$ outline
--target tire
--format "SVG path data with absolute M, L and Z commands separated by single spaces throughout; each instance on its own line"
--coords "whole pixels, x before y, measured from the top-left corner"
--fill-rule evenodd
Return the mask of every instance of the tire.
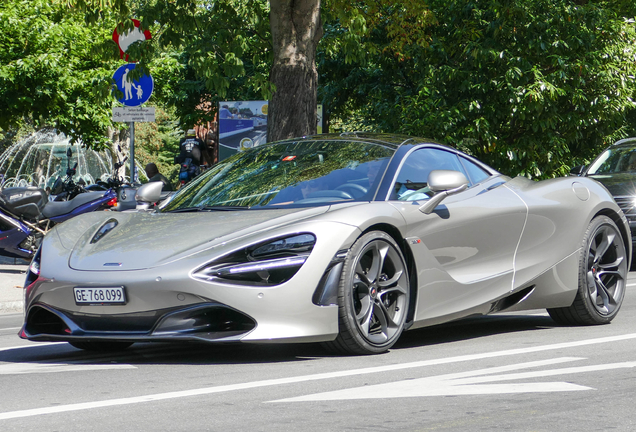
M 621 306 L 625 295 L 627 274 L 630 264 L 627 259 L 623 238 L 615 223 L 607 216 L 597 216 L 590 223 L 583 239 L 581 253 L 579 258 L 578 289 L 574 302 L 570 307 L 548 309 L 548 313 L 557 323 L 571 325 L 589 325 L 606 324 L 612 321 L 617 314 Z
M 345 260 L 338 291 L 339 321 L 339 334 L 333 342 L 326 343 L 327 348 L 341 353 L 359 355 L 382 353 L 390 349 L 398 339 L 403 331 L 408 309 L 410 293 L 409 280 L 406 263 L 400 248 L 390 236 L 381 231 L 373 231 L 363 235 L 354 243 Z
M 132 342 L 101 341 L 73 341 L 67 343 L 76 348 L 88 351 L 111 352 L 123 351 L 129 347 L 134 343 Z

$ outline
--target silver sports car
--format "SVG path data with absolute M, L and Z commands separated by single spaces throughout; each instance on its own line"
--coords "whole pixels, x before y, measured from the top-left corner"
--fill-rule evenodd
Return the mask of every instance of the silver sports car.
M 609 323 L 617 314 L 624 297 L 632 244 L 627 220 L 606 189 L 594 179 L 571 177 L 540 181 L 506 177 L 475 159 L 452 148 L 419 138 L 354 133 L 305 137 L 264 145 L 239 153 L 219 163 L 178 192 L 169 203 L 156 212 L 102 212 L 85 214 L 50 230 L 31 264 L 25 287 L 25 321 L 19 336 L 34 341 L 66 341 L 78 348 L 98 350 L 124 349 L 135 342 L 166 341 L 242 342 L 247 343 L 320 342 L 341 353 L 366 354 L 388 351 L 404 331 L 476 315 L 545 308 L 558 323 L 577 325 Z

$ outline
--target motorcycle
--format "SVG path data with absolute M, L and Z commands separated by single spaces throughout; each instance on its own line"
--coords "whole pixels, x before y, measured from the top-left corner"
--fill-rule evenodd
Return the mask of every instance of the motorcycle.
M 112 188 L 105 191 L 87 191 L 71 181 L 76 167 L 67 169 L 67 179 L 56 186 L 55 190 L 61 198 L 55 201 L 49 201 L 46 191 L 42 189 L 31 187 L 14 187 L 0 190 L 0 255 L 16 258 L 30 259 L 37 250 L 42 238 L 53 226 L 80 214 L 111 208 L 117 204 L 117 194 Z
M 179 180 L 182 186 L 183 186 L 197 176 L 200 172 L 200 167 L 194 163 L 192 158 L 186 157 L 182 163 L 180 163 Z
M 157 205 L 170 198 L 174 192 L 162 192 L 160 186 L 146 186 L 144 185 L 139 187 L 128 184 L 119 174 L 120 167 L 123 167 L 128 158 L 127 156 L 122 160 L 120 159 L 121 147 L 118 145 L 117 161 L 113 166 L 113 171 L 111 176 L 105 181 L 99 180 L 94 184 L 87 187 L 88 190 L 98 191 L 111 189 L 116 191 L 117 197 L 116 204 L 111 207 L 110 210 L 117 211 L 149 211 L 154 210 Z M 160 193 L 156 198 L 155 193 Z M 152 191 L 149 195 L 148 196 L 148 191 Z M 141 196 L 139 191 L 146 191 L 141 193 Z
M 72 169 L 70 166 L 70 160 L 73 154 L 71 149 L 69 148 L 66 153 L 67 157 L 67 169 L 65 178 L 58 177 L 51 188 L 51 194 L 54 198 L 53 201 L 68 201 L 80 194 L 86 192 L 86 189 L 80 184 L 76 184 L 73 179 L 77 170 L 78 163 L 76 161 Z
M 102 191 L 111 190 L 115 191 L 116 197 L 116 203 L 112 206 L 111 210 L 118 211 L 134 210 L 138 206 L 135 198 L 137 189 L 128 183 L 119 175 L 119 171 L 124 165 L 128 158 L 127 156 L 122 160 L 120 159 L 121 147 L 118 145 L 117 161 L 113 165 L 113 171 L 110 177 L 105 181 L 99 180 L 94 184 L 87 187 L 88 190 L 95 191 Z

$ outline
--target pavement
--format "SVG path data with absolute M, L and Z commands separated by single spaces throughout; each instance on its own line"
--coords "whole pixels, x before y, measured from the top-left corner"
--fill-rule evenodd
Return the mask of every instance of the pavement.
M 24 260 L 15 260 L 11 258 L 0 257 L 0 314 L 23 312 L 23 288 L 26 272 L 28 266 Z

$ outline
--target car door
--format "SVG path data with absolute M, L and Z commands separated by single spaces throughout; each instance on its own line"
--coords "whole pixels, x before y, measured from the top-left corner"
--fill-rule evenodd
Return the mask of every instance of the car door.
M 428 147 L 415 150 L 407 155 L 395 178 L 390 201 L 403 215 L 406 221 L 405 238 L 411 249 L 418 268 L 418 301 L 415 317 L 416 321 L 459 315 L 476 308 L 482 312 L 488 308 L 492 302 L 508 293 L 513 287 L 515 253 L 526 220 L 527 210 L 522 200 L 512 191 L 505 187 L 506 177 L 491 174 L 471 161 L 448 150 Z M 449 169 L 463 172 L 470 181 L 468 190 L 447 197 L 431 214 L 424 214 L 419 209 L 432 195 L 426 187 L 429 172 L 436 169 Z

